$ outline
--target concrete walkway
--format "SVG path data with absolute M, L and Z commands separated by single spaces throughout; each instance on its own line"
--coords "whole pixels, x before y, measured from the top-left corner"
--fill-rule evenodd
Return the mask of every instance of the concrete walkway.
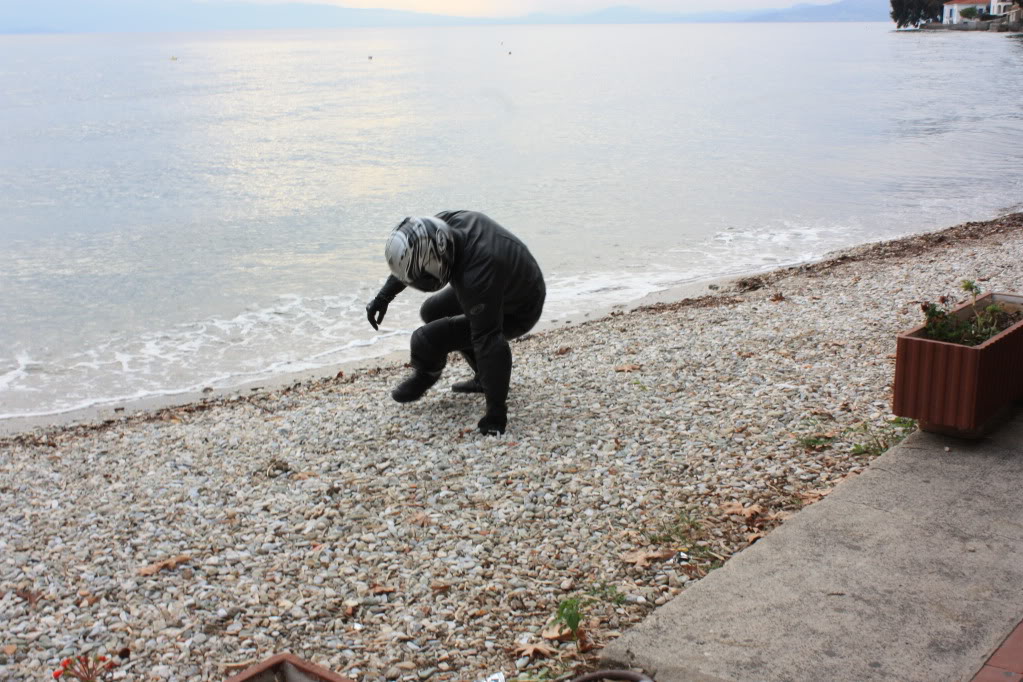
M 654 613 L 609 646 L 603 655 L 605 667 L 641 667 L 661 682 L 813 682 L 834 681 L 935 682 L 983 680 L 1020 681 L 1023 663 L 1023 608 L 1023 415 L 1018 413 L 989 437 L 973 443 L 919 432 L 877 459 L 864 473 L 839 485 L 827 498 L 807 508 Z

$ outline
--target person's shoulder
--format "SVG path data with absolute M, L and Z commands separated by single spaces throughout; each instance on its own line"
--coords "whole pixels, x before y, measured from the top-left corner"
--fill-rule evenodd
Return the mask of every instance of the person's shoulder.
M 455 210 L 441 211 L 435 217 L 439 218 L 452 225 L 457 224 L 481 222 L 494 222 L 482 212 L 464 209 Z
M 439 212 L 434 216 L 449 223 L 471 212 L 463 209 L 456 210 L 445 210 Z

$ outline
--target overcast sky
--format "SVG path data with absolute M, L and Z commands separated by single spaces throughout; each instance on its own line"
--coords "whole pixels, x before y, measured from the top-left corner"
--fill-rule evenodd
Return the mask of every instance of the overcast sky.
M 830 4 L 836 0 L 736 0 L 729 2 L 698 0 L 247 0 L 277 4 L 283 2 L 303 1 L 321 4 L 332 4 L 345 7 L 395 9 L 440 14 L 464 16 L 516 17 L 536 12 L 555 14 L 575 14 L 599 10 L 614 6 L 628 6 L 663 12 L 684 13 L 782 8 L 800 4 Z

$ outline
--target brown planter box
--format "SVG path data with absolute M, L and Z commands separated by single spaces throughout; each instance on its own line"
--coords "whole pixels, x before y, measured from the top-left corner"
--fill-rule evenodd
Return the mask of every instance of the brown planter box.
M 290 654 L 285 653 L 274 656 L 239 673 L 229 678 L 225 682 L 354 682 L 347 678 L 303 660 Z
M 924 325 L 897 336 L 897 347 L 893 410 L 896 415 L 918 420 L 921 429 L 975 438 L 987 431 L 1014 401 L 1023 398 L 1023 322 L 1019 322 L 980 345 L 971 347 L 923 338 Z M 1003 304 L 1008 310 L 1023 310 L 1023 296 L 1013 294 L 989 293 L 978 298 L 977 305 L 983 307 L 994 302 Z M 964 319 L 972 314 L 972 306 L 967 303 L 956 308 L 952 313 Z

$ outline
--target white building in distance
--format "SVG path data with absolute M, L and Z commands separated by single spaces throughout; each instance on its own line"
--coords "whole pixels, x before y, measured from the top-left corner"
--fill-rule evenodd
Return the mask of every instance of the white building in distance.
M 963 9 L 970 8 L 975 8 L 979 14 L 983 13 L 988 14 L 992 4 L 997 5 L 1011 5 L 1011 2 L 1007 2 L 996 0 L 992 3 L 984 2 L 978 2 L 975 0 L 950 0 L 944 4 L 942 23 L 947 24 L 957 24 L 961 22 L 961 13 Z

